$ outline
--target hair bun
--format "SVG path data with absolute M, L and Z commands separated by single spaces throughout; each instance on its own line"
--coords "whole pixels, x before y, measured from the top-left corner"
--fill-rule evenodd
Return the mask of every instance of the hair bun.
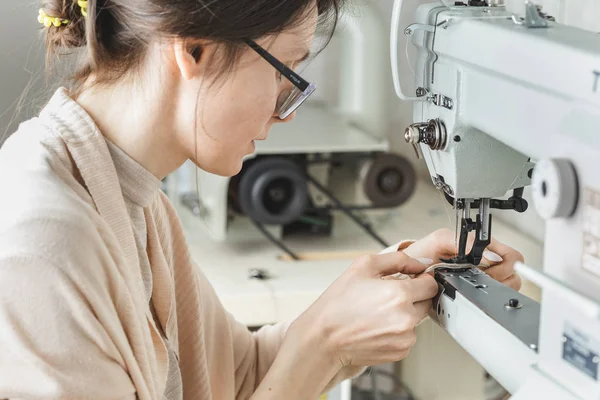
M 48 50 L 48 55 L 58 52 L 65 49 L 76 48 L 85 46 L 86 42 L 84 9 L 79 5 L 77 0 L 43 0 L 38 20 L 45 25 L 46 35 L 46 46 Z

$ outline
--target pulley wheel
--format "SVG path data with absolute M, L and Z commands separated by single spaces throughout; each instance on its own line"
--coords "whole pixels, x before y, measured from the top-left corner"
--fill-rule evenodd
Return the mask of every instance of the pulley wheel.
M 260 223 L 281 225 L 293 222 L 304 213 L 308 205 L 308 195 L 307 182 L 304 174 L 298 165 L 291 161 L 279 158 L 263 158 L 253 162 L 240 178 L 238 195 L 240 206 L 244 214 Z
M 395 154 L 389 153 L 381 153 L 376 156 L 369 167 L 364 180 L 363 187 L 365 194 L 374 206 L 379 207 L 396 207 L 402 204 L 408 200 L 414 192 L 416 184 L 416 175 L 411 163 L 405 158 Z

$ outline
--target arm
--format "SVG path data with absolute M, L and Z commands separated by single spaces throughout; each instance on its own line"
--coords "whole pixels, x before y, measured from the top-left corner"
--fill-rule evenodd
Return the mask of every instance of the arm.
M 20 256 L 0 259 L 0 398 L 55 399 L 85 398 L 90 399 L 135 399 L 135 390 L 127 372 L 118 361 L 118 353 L 86 301 L 85 294 L 61 271 L 40 258 Z
M 328 353 L 324 345 L 325 340 L 319 333 L 319 327 L 302 327 L 298 329 L 294 325 L 288 333 L 273 364 L 253 395 L 252 400 L 288 399 L 292 400 L 299 399 L 315 399 L 329 387 L 343 365 L 336 359 L 333 353 Z
M 299 324 L 280 323 L 265 326 L 255 332 L 250 332 L 246 326 L 238 322 L 224 308 L 217 295 L 200 268 L 196 267 L 198 272 L 199 291 L 202 295 L 202 300 L 206 333 L 209 368 L 209 373 L 219 375 L 226 369 L 226 352 L 229 348 L 233 359 L 234 385 L 234 394 L 236 399 L 260 398 L 262 382 L 272 380 L 287 381 L 289 376 L 297 376 L 293 383 L 306 382 L 314 382 L 313 376 L 307 376 L 302 380 L 297 380 L 303 372 L 310 373 L 315 372 L 314 367 L 308 367 L 315 363 L 319 364 L 319 371 L 315 376 L 317 380 L 324 379 L 323 384 L 312 385 L 320 392 L 361 371 L 360 367 L 350 366 L 342 368 L 339 362 L 327 379 L 323 378 L 323 359 L 319 355 L 322 351 L 314 351 L 317 345 L 322 347 L 324 340 L 318 337 L 318 331 L 314 331 L 314 337 L 294 335 L 293 327 Z M 314 362 L 307 362 L 309 353 Z M 286 386 L 285 390 L 289 395 L 290 389 Z M 278 398 L 290 398 L 285 395 Z
M 296 327 L 300 324 L 297 320 L 292 326 L 306 334 L 294 334 L 294 329 L 289 333 L 289 324 L 279 324 L 272 326 L 266 326 L 251 335 L 249 341 L 247 329 L 230 317 L 232 329 L 236 334 L 233 343 L 248 342 L 243 351 L 237 353 L 246 353 L 241 357 L 236 357 L 236 386 L 241 386 L 237 392 L 239 398 L 246 398 L 256 389 L 252 399 L 273 398 L 286 398 L 292 393 L 302 394 L 299 398 L 311 398 L 329 390 L 342 381 L 356 376 L 365 370 L 365 366 L 350 365 L 342 366 L 339 361 L 331 358 L 324 347 L 325 339 L 317 326 Z M 414 241 L 403 241 L 381 252 L 388 253 L 403 250 Z M 308 386 L 315 391 L 307 397 L 304 391 Z M 281 376 L 294 378 L 281 380 Z
M 357 375 L 365 368 L 360 366 L 348 366 L 342 367 L 339 361 L 330 356 L 323 356 L 326 352 L 324 345 L 325 341 L 317 327 L 298 330 L 296 321 L 290 328 L 288 324 L 281 324 L 266 326 L 251 334 L 243 356 L 236 358 L 236 385 L 240 386 L 237 397 L 244 399 L 252 395 L 251 399 L 274 398 L 289 398 L 290 393 L 302 394 L 301 398 L 312 398 L 304 396 L 306 387 L 314 388 L 314 397 L 329 390 L 342 381 Z M 240 336 L 248 336 L 247 328 L 242 326 L 232 319 L 232 324 L 238 325 L 236 329 Z M 281 382 L 281 376 L 286 377 L 284 386 L 279 386 L 276 382 Z M 294 333 L 299 330 L 310 333 L 301 335 Z
M 271 368 L 251 399 L 261 400 L 285 398 L 291 400 L 315 399 L 328 388 L 329 384 L 348 371 L 360 371 L 362 366 L 369 366 L 400 360 L 407 356 L 416 339 L 414 328 L 431 306 L 429 301 L 437 291 L 437 283 L 428 275 L 414 279 L 402 281 L 381 279 L 395 273 L 415 274 L 422 271 L 426 266 L 400 252 L 396 251 L 378 255 L 360 258 L 326 290 L 320 298 L 292 324 L 286 335 L 280 350 Z

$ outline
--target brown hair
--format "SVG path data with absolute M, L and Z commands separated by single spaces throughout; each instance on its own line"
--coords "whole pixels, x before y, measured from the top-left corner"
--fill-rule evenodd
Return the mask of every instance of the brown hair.
M 331 38 L 340 10 L 342 0 L 88 0 L 86 18 L 76 0 L 42 0 L 42 8 L 49 15 L 70 20 L 67 25 L 46 28 L 47 65 L 50 69 L 53 58 L 62 54 L 68 49 L 83 48 L 82 64 L 73 75 L 75 90 L 94 74 L 95 83 L 108 83 L 115 82 L 140 64 L 152 40 L 158 37 L 177 37 L 189 39 L 201 39 L 220 44 L 220 56 L 210 68 L 212 74 L 222 76 L 232 70 L 245 48 L 244 41 L 277 34 L 302 22 L 314 3 L 319 10 L 319 26 L 330 28 L 327 42 Z

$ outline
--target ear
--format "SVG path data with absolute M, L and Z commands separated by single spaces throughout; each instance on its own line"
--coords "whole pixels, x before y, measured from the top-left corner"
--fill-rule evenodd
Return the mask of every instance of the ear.
M 201 66 L 206 54 L 205 55 L 204 46 L 199 42 L 194 43 L 182 40 L 177 40 L 173 45 L 176 67 L 184 79 L 189 80 L 196 78 L 201 74 L 202 70 Z

